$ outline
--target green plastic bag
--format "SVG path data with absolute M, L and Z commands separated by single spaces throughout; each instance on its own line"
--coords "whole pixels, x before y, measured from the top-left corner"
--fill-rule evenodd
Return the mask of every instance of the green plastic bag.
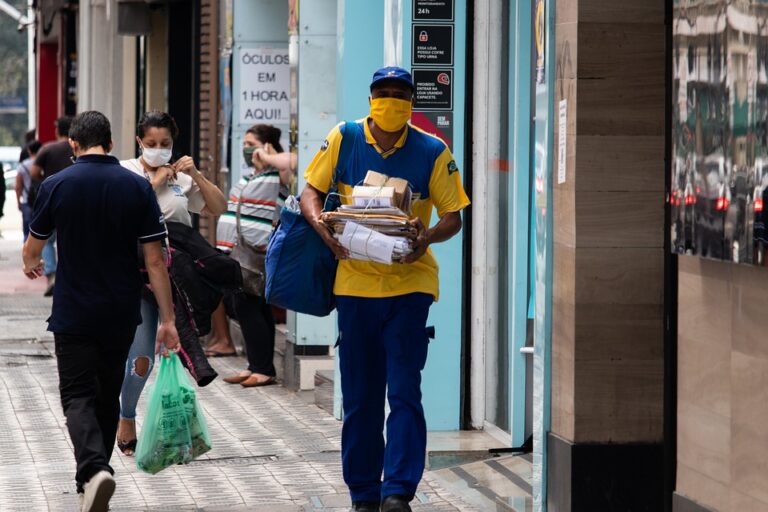
M 139 469 L 151 474 L 155 474 L 167 467 L 177 464 L 186 464 L 210 450 L 212 445 L 209 432 L 200 406 L 197 401 L 194 387 L 182 366 L 177 354 L 172 353 L 167 357 L 161 356 L 156 382 L 151 390 L 145 420 L 139 436 L 136 452 L 136 462 Z

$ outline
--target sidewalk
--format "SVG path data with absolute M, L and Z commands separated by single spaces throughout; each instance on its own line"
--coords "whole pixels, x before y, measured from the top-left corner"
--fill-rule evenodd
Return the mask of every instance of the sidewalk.
M 137 471 L 133 460 L 115 451 L 112 459 L 118 486 L 112 502 L 112 511 L 291 511 L 346 510 L 351 505 L 341 475 L 340 452 L 340 423 L 300 395 L 278 386 L 250 389 L 229 385 L 219 379 L 199 392 L 213 439 L 213 450 L 189 466 L 172 466 L 154 477 Z M 44 330 L 51 299 L 42 298 L 44 283 L 28 281 L 20 272 L 20 233 L 8 231 L 7 224 L 0 245 L 0 511 L 75 511 L 78 499 L 74 493 L 74 458 L 59 402 L 52 336 Z M 437 475 L 427 472 L 412 507 L 416 511 L 468 511 L 479 510 L 441 487 Z M 212 360 L 221 375 L 246 367 L 244 358 L 225 358 Z M 146 401 L 141 400 L 139 414 L 140 423 Z

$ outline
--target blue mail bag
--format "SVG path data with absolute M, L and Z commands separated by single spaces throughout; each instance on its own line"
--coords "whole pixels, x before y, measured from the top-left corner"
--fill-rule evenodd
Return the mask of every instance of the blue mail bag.
M 290 310 L 322 317 L 331 313 L 335 307 L 335 298 L 333 290 L 337 266 L 337 262 L 333 253 L 304 218 L 300 211 L 283 208 L 280 217 L 280 225 L 272 236 L 268 245 L 266 259 L 266 299 L 268 303 Z
M 282 207 L 279 225 L 271 237 L 267 248 L 266 263 L 266 300 L 270 304 L 294 311 L 322 317 L 331 313 L 335 308 L 335 298 L 333 290 L 338 262 L 333 253 L 325 244 L 322 239 L 305 219 L 296 205 Z M 344 137 L 345 133 L 357 128 L 356 124 L 347 122 L 342 128 L 342 141 L 336 171 L 337 176 L 341 167 L 347 163 L 349 149 L 349 137 Z M 335 177 L 331 193 L 335 188 Z

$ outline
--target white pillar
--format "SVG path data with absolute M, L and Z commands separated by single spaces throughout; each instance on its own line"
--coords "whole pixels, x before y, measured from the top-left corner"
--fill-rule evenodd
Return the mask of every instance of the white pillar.
M 90 106 L 90 74 L 92 69 L 91 56 L 91 0 L 83 0 L 79 5 L 79 20 L 77 48 L 78 53 L 77 106 L 78 111 L 88 110 Z
M 28 0 L 27 17 L 27 24 L 26 29 L 27 33 L 28 73 L 28 129 L 35 128 L 37 120 L 36 97 L 37 92 L 36 69 L 35 36 L 36 28 L 35 13 L 33 7 L 33 0 Z
M 472 231 L 471 326 L 470 407 L 470 422 L 472 428 L 480 429 L 484 426 L 486 397 L 485 390 L 485 374 L 486 348 L 489 332 L 486 318 L 490 310 L 486 301 L 488 287 L 486 265 L 486 254 L 488 250 L 486 234 L 486 225 L 488 221 L 488 174 L 487 170 L 488 154 L 488 97 L 489 91 L 488 76 L 489 60 L 490 0 L 479 0 L 475 2 L 473 77 L 473 152 L 472 156 L 473 166 L 472 180 L 473 200 Z
M 136 56 L 135 38 L 117 34 L 117 9 L 112 5 L 117 0 L 84 0 L 80 5 L 80 28 L 78 32 L 78 111 L 93 110 L 100 111 L 108 117 L 111 123 L 114 146 L 113 154 L 120 158 L 133 158 L 133 135 L 135 131 L 135 62 Z
M 402 66 L 403 14 L 402 0 L 384 0 L 384 66 Z

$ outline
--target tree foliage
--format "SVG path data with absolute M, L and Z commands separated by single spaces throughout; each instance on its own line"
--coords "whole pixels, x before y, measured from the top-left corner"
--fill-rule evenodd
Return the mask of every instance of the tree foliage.
M 18 23 L 5 13 L 0 12 L 0 97 L 19 97 L 28 98 L 27 70 L 27 36 L 26 31 L 17 31 Z M 0 145 L 21 145 L 24 133 L 27 129 L 27 114 L 1 114 L 0 119 Z M 26 2 L 22 0 L 10 0 L 11 4 L 24 13 Z

